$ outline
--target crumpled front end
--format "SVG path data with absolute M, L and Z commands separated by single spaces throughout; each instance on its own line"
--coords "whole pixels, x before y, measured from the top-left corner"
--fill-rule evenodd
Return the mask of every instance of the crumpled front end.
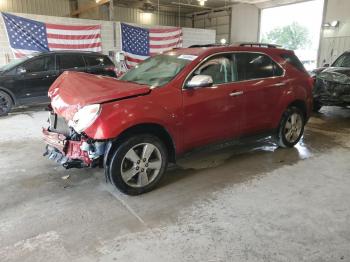
M 316 81 L 315 87 L 313 91 L 313 93 L 314 99 L 321 103 L 322 103 L 322 105 L 343 106 L 350 105 L 350 80 L 349 83 L 342 83 L 322 78 L 317 78 Z
M 49 118 L 49 127 L 42 130 L 43 138 L 47 145 L 44 155 L 60 164 L 67 169 L 72 168 L 97 167 L 103 167 L 103 158 L 105 151 L 106 141 L 96 141 L 82 134 L 78 134 L 73 128 L 69 127 L 65 119 L 52 112 L 51 111 Z

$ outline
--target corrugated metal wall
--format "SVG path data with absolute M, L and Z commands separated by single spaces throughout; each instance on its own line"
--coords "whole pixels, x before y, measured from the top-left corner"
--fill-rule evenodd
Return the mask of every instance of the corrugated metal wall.
M 186 18 L 180 15 L 180 24 L 179 21 L 179 16 L 175 13 L 171 13 L 163 12 L 159 14 L 159 23 L 158 18 L 157 12 L 148 15 L 146 15 L 141 11 L 137 9 L 131 8 L 119 7 L 115 7 L 115 19 L 118 21 L 130 22 L 135 23 L 142 24 L 157 25 L 155 24 L 170 26 L 186 26 Z
M 194 27 L 197 28 L 211 29 L 216 30 L 217 34 L 216 35 L 216 40 L 218 43 L 221 39 L 225 38 L 229 43 L 230 39 L 230 31 L 231 11 L 229 10 L 224 10 L 226 11 L 214 12 L 209 13 L 202 15 L 198 15 L 194 16 Z
M 166 12 L 160 12 L 159 17 L 159 22 L 158 19 L 158 14 L 156 11 L 152 13 L 148 14 L 144 14 L 140 9 L 116 6 L 114 8 L 115 11 L 114 18 L 117 22 L 118 21 L 148 25 L 153 25 L 176 26 L 182 26 L 191 27 L 192 23 L 192 19 L 181 14 L 179 18 L 178 13 Z M 108 6 L 103 6 L 98 9 L 100 10 L 95 10 L 95 13 L 91 12 L 90 14 L 84 14 L 84 18 L 92 18 L 91 16 L 93 13 L 94 19 L 99 19 L 108 20 L 109 14 Z
M 70 0 L 0 0 L 0 11 L 22 13 L 37 14 L 53 16 L 68 16 L 70 13 Z M 144 14 L 140 9 L 115 6 L 115 20 L 120 21 L 148 25 L 152 25 L 179 26 L 184 26 L 191 27 L 192 23 L 192 19 L 181 14 L 179 18 L 178 13 L 165 12 L 161 12 L 159 16 L 159 22 L 157 13 L 156 12 L 148 16 Z M 108 20 L 109 14 L 108 5 L 106 5 L 99 8 L 92 9 L 80 15 L 80 18 Z M 91 4 L 91 0 L 80 0 L 79 5 Z
M 22 13 L 38 14 L 54 16 L 67 16 L 70 12 L 70 5 L 69 0 L 0 0 L 0 11 L 4 11 Z
M 319 65 L 322 65 L 326 63 L 330 64 L 334 62 L 343 52 L 348 51 L 350 50 L 350 36 L 345 36 L 343 37 L 327 37 L 322 39 L 321 41 L 321 45 L 320 56 Z

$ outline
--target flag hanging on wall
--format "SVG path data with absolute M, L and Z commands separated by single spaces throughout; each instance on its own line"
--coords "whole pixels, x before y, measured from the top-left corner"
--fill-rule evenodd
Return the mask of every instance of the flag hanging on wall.
M 133 26 L 127 24 L 121 23 L 122 49 L 125 53 L 126 62 L 129 67 L 133 67 L 150 56 L 178 47 L 182 47 L 182 28 L 150 28 L 150 29 Z
M 9 42 L 10 45 L 16 58 L 24 57 L 36 52 L 43 52 L 59 50 L 70 50 L 93 51 L 99 52 L 102 51 L 101 34 L 101 26 L 99 25 L 80 26 L 72 25 L 64 25 L 45 23 L 21 17 L 6 13 L 2 13 L 3 19 L 5 24 Z

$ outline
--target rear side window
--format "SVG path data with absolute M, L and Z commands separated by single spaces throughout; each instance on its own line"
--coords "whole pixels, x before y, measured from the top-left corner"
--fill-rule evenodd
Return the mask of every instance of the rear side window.
M 257 53 L 236 53 L 235 58 L 237 67 L 238 81 L 257 79 L 266 78 L 283 75 L 283 70 L 269 57 L 263 54 Z
M 59 67 L 64 70 L 67 69 L 74 69 L 81 68 L 85 67 L 85 63 L 82 56 L 80 55 L 67 54 L 63 55 L 60 55 L 59 58 Z
M 281 54 L 281 57 L 294 67 L 300 71 L 305 72 L 307 72 L 303 65 L 296 55 L 292 54 Z
M 84 58 L 88 66 L 92 67 L 95 66 L 113 66 L 113 64 L 111 60 L 106 56 L 84 56 Z

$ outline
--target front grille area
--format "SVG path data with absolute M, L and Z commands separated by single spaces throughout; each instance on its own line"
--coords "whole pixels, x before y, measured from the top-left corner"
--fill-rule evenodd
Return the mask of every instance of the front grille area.
M 342 84 L 330 81 L 324 80 L 319 79 L 316 84 L 321 90 L 317 90 L 322 93 L 324 92 L 328 93 L 332 95 L 339 95 L 337 96 L 345 95 L 349 95 L 350 93 L 350 84 Z
M 68 137 L 70 134 L 70 129 L 66 120 L 62 117 L 56 116 L 58 115 L 54 113 L 50 113 L 49 120 L 49 130 L 52 132 L 59 133 L 64 135 Z

